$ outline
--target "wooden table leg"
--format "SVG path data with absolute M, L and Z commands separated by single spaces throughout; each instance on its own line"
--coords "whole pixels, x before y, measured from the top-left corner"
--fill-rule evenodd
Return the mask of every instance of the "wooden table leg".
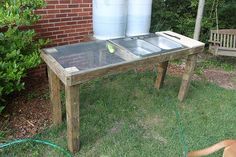
M 52 105 L 52 114 L 53 124 L 56 125 L 60 125 L 62 122 L 62 113 L 61 106 L 60 89 L 60 81 L 59 79 L 53 71 L 48 67 L 47 69 L 48 73 L 49 86 L 50 94 L 50 98 Z
M 183 75 L 182 82 L 179 93 L 178 98 L 181 101 L 183 101 L 185 98 L 187 94 L 189 87 L 192 76 L 194 72 L 195 67 L 197 58 L 197 55 L 195 54 L 193 55 L 188 56 L 186 63 L 185 70 L 185 71 Z
M 80 145 L 79 132 L 80 127 L 79 110 L 79 85 L 74 85 L 76 86 L 65 86 L 66 107 L 67 119 L 67 135 L 68 149 L 73 153 L 79 151 Z
M 158 72 L 158 76 L 155 83 L 155 87 L 158 89 L 162 88 L 164 81 L 167 70 L 168 65 L 168 61 L 160 63 L 159 63 L 157 67 Z

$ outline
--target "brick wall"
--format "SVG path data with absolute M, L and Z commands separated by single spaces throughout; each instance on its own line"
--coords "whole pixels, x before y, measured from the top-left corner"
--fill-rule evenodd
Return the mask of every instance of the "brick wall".
M 62 45 L 71 44 L 86 41 L 88 36 L 88 35 L 92 34 L 92 0 L 44 0 L 48 3 L 46 7 L 35 11 L 36 14 L 41 15 L 41 20 L 37 24 L 32 27 L 37 31 L 39 38 L 47 38 L 51 40 L 51 42 L 47 47 Z M 36 68 L 29 71 L 28 76 L 33 77 L 44 77 L 45 79 L 46 73 L 46 66 L 47 65 L 43 64 Z

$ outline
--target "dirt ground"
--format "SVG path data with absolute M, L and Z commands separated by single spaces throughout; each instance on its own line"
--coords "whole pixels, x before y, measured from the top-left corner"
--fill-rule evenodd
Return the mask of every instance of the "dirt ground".
M 12 99 L 8 100 L 8 103 L 4 113 L 0 118 L 0 130 L 3 130 L 7 132 L 7 139 L 20 138 L 24 138 L 31 137 L 36 134 L 43 130 L 51 124 L 51 111 L 48 93 L 48 85 L 47 81 L 35 80 L 27 80 L 26 89 L 19 93 L 11 96 Z
M 196 74 L 193 75 L 193 79 L 196 80 L 206 80 L 210 82 L 214 83 L 223 88 L 228 89 L 236 89 L 236 72 L 228 72 L 218 69 L 206 69 L 202 72 L 204 73 L 200 76 Z M 184 71 L 184 65 L 170 65 L 168 69 L 168 73 L 171 75 L 179 77 L 181 77 Z
M 7 139 L 31 137 L 36 134 L 39 133 L 51 124 L 51 106 L 49 101 L 48 86 L 47 81 L 35 80 L 27 80 L 26 89 L 17 95 L 13 95 L 11 100 L 7 101 L 9 102 L 4 113 L 0 118 L 0 130 L 5 130 L 7 133 Z M 209 69 L 205 69 L 202 76 L 194 74 L 193 79 L 198 80 L 203 80 L 205 79 L 227 89 L 236 89 L 236 72 L 226 72 L 221 70 Z M 174 64 L 168 66 L 168 74 L 174 76 L 180 77 L 184 71 L 184 65 L 172 65 Z

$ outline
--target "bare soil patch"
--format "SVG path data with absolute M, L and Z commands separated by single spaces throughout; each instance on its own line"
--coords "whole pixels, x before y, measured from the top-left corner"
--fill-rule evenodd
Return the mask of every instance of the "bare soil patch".
M 207 80 L 220 86 L 221 87 L 228 89 L 236 89 L 236 72 L 226 72 L 221 70 L 207 69 L 208 70 L 204 70 L 204 76 Z
M 196 74 L 193 75 L 193 80 L 206 80 L 210 82 L 214 83 L 223 88 L 228 89 L 236 89 L 236 72 L 227 72 L 223 70 L 219 69 L 206 69 L 202 72 L 204 73 L 200 76 Z M 175 76 L 177 77 L 181 77 L 184 72 L 184 65 L 169 65 L 168 70 L 169 75 Z

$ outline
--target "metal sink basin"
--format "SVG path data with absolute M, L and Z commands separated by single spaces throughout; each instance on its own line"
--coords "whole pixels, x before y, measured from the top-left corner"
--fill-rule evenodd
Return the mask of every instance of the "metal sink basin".
M 178 43 L 164 37 L 158 36 L 154 37 L 146 38 L 144 40 L 154 45 L 159 47 L 160 48 L 164 50 L 168 50 L 182 48 L 182 45 Z
M 139 39 L 127 38 L 125 38 L 121 39 L 115 39 L 110 41 L 126 49 L 137 56 L 144 56 L 149 55 L 155 53 L 161 52 L 161 49 L 143 40 Z

